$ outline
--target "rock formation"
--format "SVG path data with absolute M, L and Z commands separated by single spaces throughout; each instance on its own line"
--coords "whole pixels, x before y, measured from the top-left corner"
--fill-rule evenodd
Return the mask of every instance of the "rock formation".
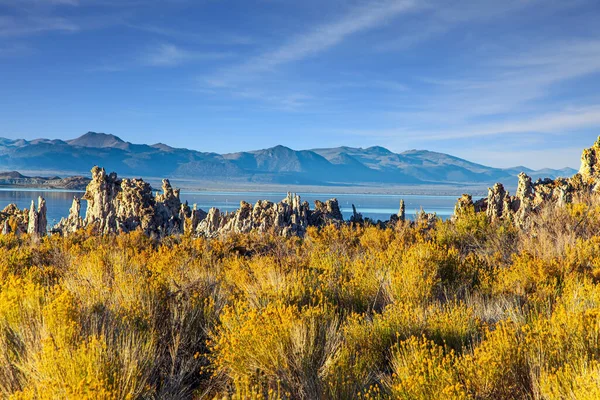
M 38 207 L 36 211 L 34 200 L 32 200 L 30 209 L 29 210 L 28 220 L 27 233 L 33 236 L 43 236 L 47 233 L 46 203 L 44 198 L 40 197 L 38 199 Z
M 119 179 L 115 173 L 107 174 L 103 168 L 95 167 L 92 170 L 92 179 L 82 199 L 88 202 L 85 219 L 81 219 L 79 199 L 74 199 L 69 216 L 54 227 L 53 231 L 67 235 L 83 227 L 90 227 L 100 234 L 127 232 L 139 229 L 150 235 L 164 236 L 174 234 L 211 237 L 232 233 L 246 233 L 251 231 L 266 232 L 287 236 L 294 235 L 303 235 L 307 227 L 344 223 L 336 198 L 325 202 L 315 201 L 315 209 L 311 211 L 307 202 L 302 202 L 299 196 L 289 193 L 282 202 L 258 201 L 254 206 L 242 200 L 239 210 L 229 213 L 223 213 L 213 207 L 208 213 L 180 201 L 180 193 L 178 189 L 174 189 L 166 178 L 162 183 L 162 192 L 154 196 L 149 184 L 140 179 Z
M 8 234 L 11 232 L 11 228 L 10 224 L 8 220 L 4 220 L 3 224 L 2 233 L 4 235 Z
M 581 159 L 581 164 L 579 172 L 583 180 L 588 182 L 593 181 L 595 185 L 600 179 L 600 136 L 595 144 L 590 148 L 583 151 Z
M 163 181 L 163 192 L 154 196 L 150 185 L 140 179 L 119 179 L 116 173 L 107 174 L 103 168 L 95 167 L 92 170 L 92 178 L 82 199 L 87 201 L 87 209 L 85 219 L 81 219 L 79 199 L 74 199 L 68 218 L 63 219 L 54 227 L 53 231 L 69 234 L 83 227 L 91 227 L 99 233 L 105 234 L 131 231 L 140 229 L 147 234 L 165 235 L 183 232 L 185 219 L 191 215 L 191 211 L 187 205 L 182 205 L 179 199 L 179 191 L 172 188 L 168 180 Z
M 428 229 L 430 229 L 434 227 L 438 219 L 436 213 L 428 213 L 423 210 L 423 208 L 421 208 L 419 212 L 417 212 L 415 220 L 415 224 L 419 226 L 424 227 Z
M 486 212 L 491 221 L 503 220 L 513 222 L 518 228 L 528 228 L 530 216 L 537 212 L 547 204 L 554 204 L 561 206 L 571 203 L 578 196 L 584 196 L 596 191 L 600 186 L 600 136 L 592 147 L 584 150 L 581 159 L 581 166 L 579 172 L 570 178 L 544 179 L 533 182 L 529 176 L 522 172 L 518 177 L 518 184 L 515 196 L 511 196 L 499 182 L 489 189 L 487 198 L 482 199 L 473 204 L 475 212 Z M 462 210 L 471 205 L 472 201 L 469 195 L 463 195 L 457 202 L 455 209 L 455 218 L 460 216 Z
M 400 202 L 399 207 L 399 211 L 397 215 L 398 219 L 401 221 L 405 221 L 406 217 L 406 212 L 405 203 L 403 199 L 401 199 Z
M 45 199 L 39 196 L 37 209 L 35 206 L 35 202 L 32 200 L 30 208 L 21 210 L 14 204 L 8 204 L 0 214 L 0 224 L 2 224 L 2 234 L 14 233 L 19 234 L 27 233 L 33 236 L 40 237 L 46 235 L 47 231 L 47 219 L 46 215 L 47 211 Z
M 14 204 L 8 204 L 0 213 L 0 220 L 2 221 L 3 229 L 3 233 L 17 233 L 15 234 L 27 233 L 28 229 L 29 221 L 29 214 L 30 214 L 28 209 L 21 210 Z
M 359 224 L 364 223 L 364 219 L 361 213 L 358 213 L 354 204 L 352 204 L 352 208 L 353 214 L 350 218 L 350 222 L 356 223 Z
M 241 201 L 239 209 L 233 212 L 224 214 L 215 208 L 211 208 L 205 218 L 198 222 L 197 226 L 191 230 L 198 236 L 213 237 L 231 233 L 245 233 L 253 231 L 262 232 L 268 232 L 278 235 L 288 236 L 295 235 L 303 236 L 308 226 L 323 226 L 329 224 L 340 224 L 344 222 L 336 199 L 332 199 L 325 202 L 315 201 L 315 209 L 311 211 L 308 202 L 302 202 L 300 196 L 289 193 L 283 201 L 276 203 L 264 200 L 258 202 L 253 206 L 247 202 Z
M 84 226 L 84 221 L 80 214 L 81 212 L 81 201 L 76 195 L 73 199 L 72 205 L 69 211 L 69 214 L 67 218 L 62 218 L 58 224 L 52 229 L 53 232 L 62 233 L 66 235 L 73 233 Z
M 390 217 L 389 221 L 384 222 L 383 221 L 382 226 L 390 226 L 392 227 L 398 224 L 398 222 L 404 222 L 406 218 L 406 216 L 405 203 L 403 199 L 401 199 L 399 205 L 399 210 L 397 214 L 392 214 Z
M 472 196 L 468 194 L 463 194 L 457 201 L 455 205 L 454 212 L 454 218 L 457 218 L 468 212 L 468 210 L 475 206 L 474 205 L 472 198 Z

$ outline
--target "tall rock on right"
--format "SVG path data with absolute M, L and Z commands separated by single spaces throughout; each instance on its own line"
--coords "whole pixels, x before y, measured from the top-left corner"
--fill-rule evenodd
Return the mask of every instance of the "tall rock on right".
M 600 181 L 600 136 L 592 147 L 584 150 L 581 157 L 581 166 L 579 172 L 584 182 L 591 183 L 595 185 Z

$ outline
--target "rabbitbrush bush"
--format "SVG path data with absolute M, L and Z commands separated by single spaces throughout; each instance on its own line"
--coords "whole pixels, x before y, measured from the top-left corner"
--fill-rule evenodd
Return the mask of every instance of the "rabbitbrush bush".
M 504 222 L 490 223 L 485 215 L 466 210 L 456 221 L 437 221 L 434 228 L 400 222 L 396 227 L 350 226 L 309 229 L 304 238 L 286 238 L 256 234 L 234 235 L 217 239 L 195 239 L 184 236 L 155 240 L 138 233 L 101 237 L 83 231 L 67 238 L 52 236 L 38 240 L 26 236 L 0 235 L 0 397 L 16 399 L 322 399 L 600 399 L 600 212 L 595 198 L 564 207 L 547 207 L 535 216 L 526 232 Z

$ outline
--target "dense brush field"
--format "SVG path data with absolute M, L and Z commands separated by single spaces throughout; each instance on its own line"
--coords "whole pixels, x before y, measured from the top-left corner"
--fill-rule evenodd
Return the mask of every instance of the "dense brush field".
M 491 225 L 485 215 L 466 211 L 455 221 L 438 221 L 434 228 L 401 222 L 396 228 L 350 227 L 309 230 L 304 239 L 249 234 L 211 240 L 174 237 L 156 241 L 137 233 L 102 238 L 83 231 L 69 238 L 54 236 L 38 240 L 26 236 L 0 235 L 0 396 L 17 399 L 214 399 L 352 399 L 356 398 L 381 399 L 600 399 L 600 233 L 600 203 L 592 198 L 564 207 L 548 207 L 534 217 L 527 232 L 516 229 L 508 222 Z

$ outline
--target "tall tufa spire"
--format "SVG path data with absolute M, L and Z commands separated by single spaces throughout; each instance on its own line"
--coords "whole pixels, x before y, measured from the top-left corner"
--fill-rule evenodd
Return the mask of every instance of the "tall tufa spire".
M 399 211 L 397 215 L 400 221 L 405 221 L 405 203 L 403 199 L 400 200 Z

